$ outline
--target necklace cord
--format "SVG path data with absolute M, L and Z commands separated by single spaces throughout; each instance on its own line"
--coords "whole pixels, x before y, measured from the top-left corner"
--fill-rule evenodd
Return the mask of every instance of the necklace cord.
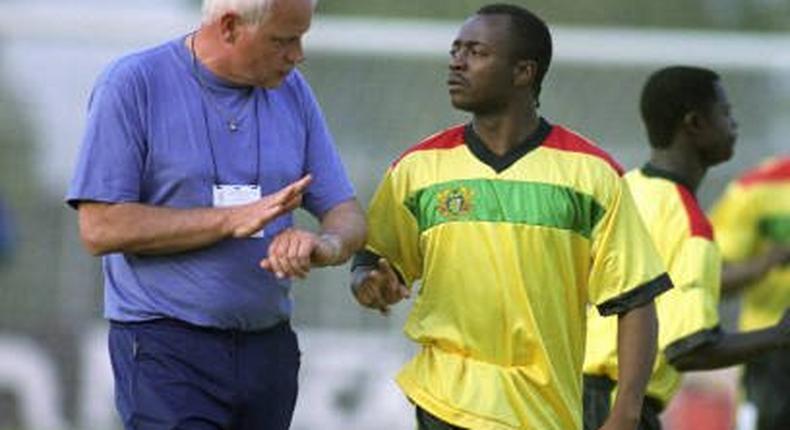
M 190 51 L 192 62 L 192 71 L 197 81 L 204 99 L 208 98 L 209 103 L 213 106 L 223 123 L 228 126 L 228 130 L 232 133 L 238 132 L 238 121 L 234 120 L 226 120 L 217 101 L 213 99 L 213 95 L 208 85 L 203 79 L 198 68 L 198 61 L 195 46 L 197 30 L 187 35 L 190 39 Z M 205 103 L 201 103 L 201 109 L 209 150 L 214 184 L 219 184 L 219 174 L 214 149 L 214 145 L 209 126 L 208 115 L 205 108 Z M 258 115 L 258 104 L 253 102 L 253 117 L 252 122 L 255 123 L 255 138 L 254 142 L 256 151 L 254 181 L 252 184 L 260 186 L 260 125 Z M 241 113 L 253 99 L 257 99 L 254 87 L 251 87 L 247 99 L 240 110 Z

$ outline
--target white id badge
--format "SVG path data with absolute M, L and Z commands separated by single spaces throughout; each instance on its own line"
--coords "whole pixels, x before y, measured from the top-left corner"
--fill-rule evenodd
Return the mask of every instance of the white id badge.
M 222 184 L 213 186 L 213 207 L 224 207 L 235 206 L 250 203 L 259 200 L 262 196 L 260 187 L 257 185 L 243 185 Z M 264 238 L 264 231 L 263 229 L 250 236 L 252 238 Z

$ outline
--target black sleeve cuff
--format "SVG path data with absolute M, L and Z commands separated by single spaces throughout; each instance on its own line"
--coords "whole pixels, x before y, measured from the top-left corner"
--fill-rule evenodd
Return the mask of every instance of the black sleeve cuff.
M 723 334 L 721 327 L 718 325 L 709 329 L 704 329 L 682 338 L 675 341 L 666 347 L 664 353 L 667 359 L 670 363 L 679 357 L 686 354 L 703 345 L 717 342 Z
M 360 267 L 368 268 L 372 270 L 378 267 L 378 260 L 382 257 L 379 255 L 366 249 L 363 249 L 355 254 L 351 266 L 351 272 L 353 272 Z M 397 268 L 391 265 L 393 270 L 402 284 L 405 284 L 404 278 Z
M 354 255 L 351 266 L 351 270 L 352 272 L 359 267 L 368 267 L 373 268 L 377 267 L 380 256 L 366 249 L 362 249 L 364 250 L 359 251 Z
M 630 310 L 641 306 L 652 300 L 660 294 L 674 287 L 667 273 L 664 273 L 650 281 L 617 297 L 611 299 L 597 306 L 600 315 L 605 316 L 624 313 Z

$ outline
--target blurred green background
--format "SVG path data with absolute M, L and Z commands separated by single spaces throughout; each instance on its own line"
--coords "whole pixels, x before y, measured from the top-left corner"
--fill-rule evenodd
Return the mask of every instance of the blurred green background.
M 120 54 L 180 33 L 159 34 L 141 25 L 137 36 L 119 36 L 112 29 L 137 8 L 148 10 L 146 17 L 175 16 L 177 22 L 197 22 L 198 1 L 155 1 L 135 3 L 116 1 L 36 1 L 24 2 L 0 1 L 0 58 L 0 194 L 15 225 L 13 253 L 0 259 L 0 334 L 31 338 L 55 358 L 63 388 L 65 416 L 72 422 L 78 420 L 76 390 L 85 380 L 79 369 L 79 340 L 101 317 L 101 280 L 99 260 L 86 255 L 78 241 L 76 215 L 61 202 L 79 141 L 90 85 L 102 66 Z M 322 52 L 308 48 L 308 59 L 302 68 L 317 94 L 363 204 L 367 202 L 383 170 L 403 149 L 438 130 L 467 119 L 450 107 L 444 86 L 447 59 L 443 57 L 368 56 Z M 638 95 L 643 81 L 656 65 L 557 63 L 551 67 L 544 86 L 541 111 L 550 121 L 563 123 L 595 140 L 629 168 L 639 166 L 648 152 L 637 110 Z M 577 1 L 539 0 L 519 3 L 541 14 L 551 25 L 634 29 L 751 32 L 777 35 L 790 29 L 790 2 L 775 0 L 585 0 Z M 699 194 L 704 205 L 710 205 L 729 178 L 773 152 L 788 150 L 786 122 L 790 114 L 790 75 L 772 68 L 755 68 L 720 70 L 734 106 L 734 113 L 740 124 L 740 137 L 734 162 L 711 171 Z M 399 307 L 390 319 L 358 308 L 348 292 L 346 267 L 316 271 L 307 281 L 295 283 L 296 323 L 299 327 L 361 331 L 397 336 L 408 305 Z M 486 1 L 376 0 L 320 0 L 319 14 L 377 18 L 440 19 L 456 25 Z M 13 22 L 17 10 L 72 12 L 74 22 L 99 11 L 110 21 L 92 37 L 68 36 L 72 30 L 58 28 L 59 19 L 43 20 L 40 29 L 32 29 L 33 24 Z M 19 424 L 16 400 L 0 386 L 0 430 Z M 310 226 L 313 222 L 301 213 L 299 222 Z
M 581 0 L 575 1 L 535 0 L 531 1 L 509 1 L 528 8 L 552 23 L 580 25 L 655 28 L 733 29 L 765 31 L 781 31 L 790 29 L 790 2 L 779 0 L 667 0 L 661 1 L 639 0 Z M 493 2 L 477 0 L 403 0 L 399 1 L 381 0 L 319 0 L 318 9 L 320 13 L 361 16 L 449 19 L 462 19 L 481 6 Z M 200 0 L 192 0 L 195 6 L 200 4 Z

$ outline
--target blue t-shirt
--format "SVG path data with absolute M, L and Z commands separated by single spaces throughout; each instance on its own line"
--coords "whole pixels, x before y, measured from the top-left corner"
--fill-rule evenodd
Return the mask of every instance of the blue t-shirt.
M 182 38 L 117 60 L 99 77 L 89 101 L 87 127 L 72 182 L 65 199 L 74 208 L 82 201 L 131 202 L 174 208 L 211 207 L 213 184 L 258 184 L 265 196 L 311 172 L 314 180 L 304 195 L 303 207 L 317 217 L 354 196 L 354 190 L 343 167 L 319 107 L 306 81 L 295 69 L 277 89 L 240 87 L 218 78 L 193 59 Z M 168 317 L 204 326 L 250 330 L 266 328 L 291 317 L 290 283 L 259 267 L 259 261 L 266 256 L 269 243 L 277 233 L 293 224 L 289 213 L 266 225 L 264 239 L 228 239 L 202 249 L 161 256 L 114 253 L 103 257 L 105 288 L 105 317 L 113 320 L 137 321 Z M 226 121 L 231 117 L 238 119 L 239 130 L 230 132 Z

